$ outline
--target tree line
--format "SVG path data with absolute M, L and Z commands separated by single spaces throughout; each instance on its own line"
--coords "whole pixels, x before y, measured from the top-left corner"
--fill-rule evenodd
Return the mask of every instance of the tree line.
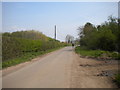
M 120 19 L 116 18 L 112 16 L 109 16 L 108 19 L 108 21 L 106 21 L 100 25 L 94 26 L 96 25 L 94 25 L 89 22 L 88 22 L 82 27 L 80 27 L 78 28 L 79 32 L 80 42 L 80 46 L 85 48 L 88 49 L 96 50 L 97 49 L 108 51 L 115 51 L 120 52 Z

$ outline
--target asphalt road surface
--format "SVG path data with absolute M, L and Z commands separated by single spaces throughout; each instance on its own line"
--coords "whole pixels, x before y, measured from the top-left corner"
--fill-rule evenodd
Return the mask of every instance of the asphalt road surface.
M 37 58 L 40 59 L 28 65 L 7 75 L 3 76 L 2 81 L 3 85 L 3 88 L 68 88 L 70 87 L 71 71 L 71 66 L 74 59 L 73 48 L 71 47 L 66 47 L 51 53 L 41 58 Z

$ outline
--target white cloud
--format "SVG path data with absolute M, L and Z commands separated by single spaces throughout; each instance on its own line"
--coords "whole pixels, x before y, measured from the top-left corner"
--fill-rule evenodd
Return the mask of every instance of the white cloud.
M 3 25 L 3 30 L 1 31 L 6 32 L 10 32 L 19 31 L 24 30 L 22 31 L 29 30 L 31 29 L 24 28 L 16 25 L 12 26 L 4 27 Z
M 10 30 L 17 31 L 26 30 L 28 29 L 21 27 L 17 26 L 14 26 L 10 27 Z

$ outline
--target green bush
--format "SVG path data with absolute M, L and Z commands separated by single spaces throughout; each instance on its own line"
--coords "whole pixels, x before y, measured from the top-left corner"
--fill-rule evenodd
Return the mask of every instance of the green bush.
M 118 86 L 120 87 L 120 74 L 118 74 L 115 76 L 115 80 Z
M 17 57 L 21 55 L 22 53 L 21 48 L 21 44 L 14 38 L 3 36 L 2 39 L 2 59 L 3 61 Z

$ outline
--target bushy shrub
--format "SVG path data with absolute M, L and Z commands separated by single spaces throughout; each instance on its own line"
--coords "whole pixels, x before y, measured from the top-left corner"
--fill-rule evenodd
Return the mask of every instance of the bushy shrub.
M 21 44 L 14 38 L 8 37 L 4 37 L 3 35 L 2 40 L 2 59 L 3 61 L 17 57 L 21 55 L 22 53 L 21 48 Z

